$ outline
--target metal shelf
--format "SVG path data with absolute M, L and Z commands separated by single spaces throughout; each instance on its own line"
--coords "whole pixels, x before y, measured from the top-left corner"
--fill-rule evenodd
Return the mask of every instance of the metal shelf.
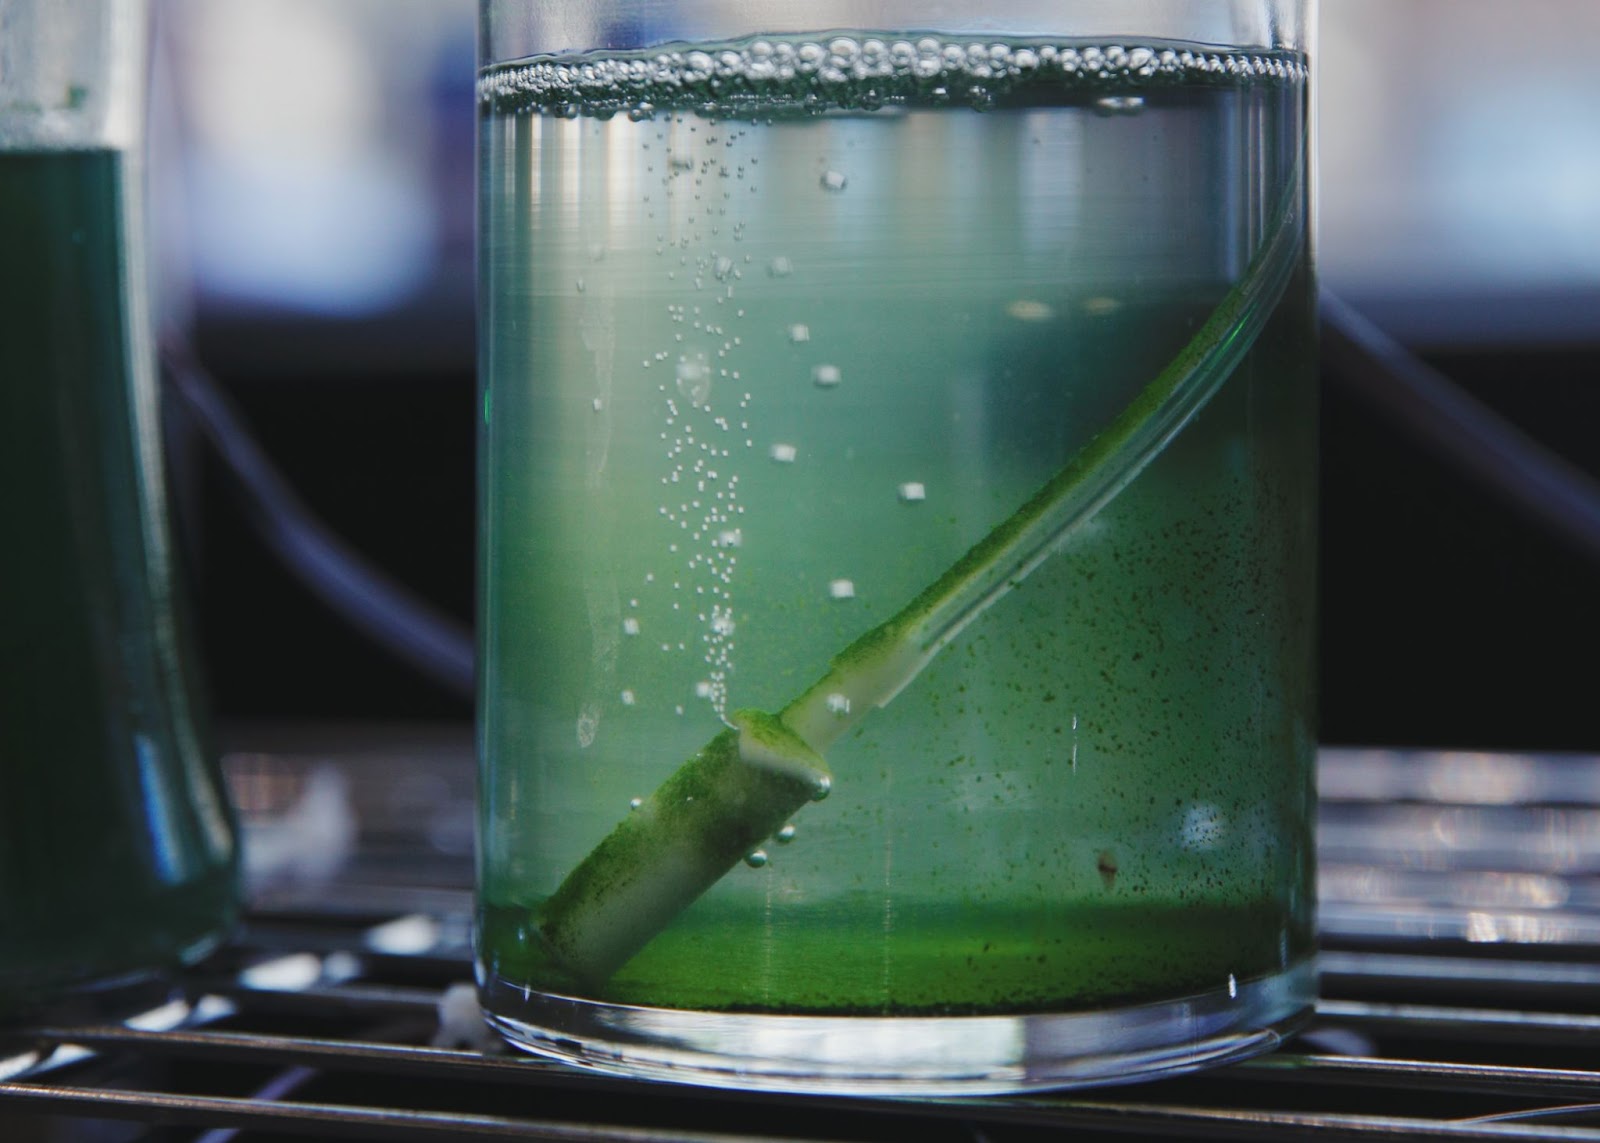
M 1070 1130 L 1076 1138 L 1223 1139 L 1600 1139 L 1600 966 L 1595 955 L 1592 873 L 1600 845 L 1579 831 L 1541 848 L 1515 844 L 1552 822 L 1551 812 L 1595 791 L 1600 760 L 1328 752 L 1323 757 L 1325 803 L 1323 999 L 1311 1029 L 1275 1055 L 1177 1079 L 1069 1095 L 906 1101 L 736 1093 L 606 1078 L 521 1056 L 486 1036 L 469 1045 L 448 1037 L 482 1035 L 470 1018 L 469 892 L 461 853 L 435 853 L 369 805 L 358 806 L 359 829 L 338 873 L 316 884 L 255 877 L 256 907 L 230 946 L 177 982 L 182 999 L 119 1024 L 10 1030 L 0 1051 L 0 1139 L 222 1143 L 277 1138 L 652 1140 L 1029 1140 Z M 284 752 L 230 758 L 235 786 L 273 771 L 278 803 L 243 790 L 248 829 L 279 828 L 317 768 L 311 756 Z M 1495 836 L 1423 829 L 1418 817 L 1457 822 L 1462 807 L 1493 808 Z M 454 747 L 388 761 L 386 775 L 464 764 Z M 1360 850 L 1349 839 L 1395 830 L 1404 819 L 1404 846 Z M 364 786 L 362 754 L 340 755 L 346 793 Z M 1414 780 L 1431 767 L 1432 789 Z

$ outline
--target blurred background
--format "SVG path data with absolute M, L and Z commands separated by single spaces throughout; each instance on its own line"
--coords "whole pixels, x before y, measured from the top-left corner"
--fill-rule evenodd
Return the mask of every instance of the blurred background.
M 490 1124 L 547 1136 L 621 1119 L 630 1138 L 671 1116 L 694 1130 L 771 1131 L 771 1105 L 672 1099 L 563 1079 L 514 1085 L 500 1068 L 410 1059 L 398 1047 L 485 1043 L 470 986 L 474 802 L 468 678 L 428 678 L 359 632 L 287 571 L 273 549 L 289 549 L 357 603 L 372 595 L 325 558 L 342 541 L 432 612 L 446 644 L 463 647 L 472 623 L 476 404 L 473 259 L 476 0 L 154 0 L 160 19 L 151 159 L 175 508 L 229 787 L 244 827 L 248 916 L 225 950 L 186 976 L 191 1009 L 176 1004 L 52 1051 L 59 1033 L 29 1033 L 27 1050 L 0 1061 L 0 1139 L 34 1141 L 254 1140 L 288 1129 L 457 1138 L 450 1115 L 539 1116 Z M 1584 1071 L 1600 1031 L 1600 606 L 1595 588 L 1599 546 L 1560 535 L 1424 443 L 1425 432 L 1353 381 L 1330 337 L 1322 418 L 1320 800 L 1317 829 L 1321 999 L 1315 1028 L 1269 1065 L 1143 1088 L 1114 1128 L 1170 1138 L 1517 1134 L 1488 1121 L 1600 1108 L 1600 1072 Z M 1600 1 L 1320 0 L 1319 259 L 1325 285 L 1445 376 L 1581 471 L 1600 475 Z M 1013 1118 L 929 1120 L 919 1138 L 1107 1126 L 1097 1102 L 1079 1119 Z M 902 1138 L 917 1127 L 826 1109 L 807 1120 L 786 1110 L 782 1130 Z M 260 496 L 300 503 L 329 529 L 293 537 L 258 525 Z M 279 485 L 227 425 L 245 424 L 287 478 Z M 38 1109 L 131 1120 L 45 1122 Z M 206 404 L 203 369 L 233 406 Z M 236 465 L 220 462 L 215 440 L 232 442 Z
M 309 507 L 359 551 L 448 617 L 470 624 L 473 592 L 473 332 L 474 0 L 163 0 L 155 174 L 165 309 Z M 1490 0 L 1323 0 L 1320 45 L 1320 262 L 1325 284 L 1462 386 L 1578 467 L 1600 472 L 1600 7 L 1591 0 L 1523 0 L 1512 10 Z M 1589 751 L 1600 746 L 1594 715 L 1600 623 L 1593 559 L 1425 451 L 1403 426 L 1330 382 L 1323 397 L 1322 734 L 1325 743 Z M 467 720 L 468 701 L 391 658 L 338 619 L 269 556 L 216 463 L 180 425 L 172 455 L 215 708 L 222 720 Z

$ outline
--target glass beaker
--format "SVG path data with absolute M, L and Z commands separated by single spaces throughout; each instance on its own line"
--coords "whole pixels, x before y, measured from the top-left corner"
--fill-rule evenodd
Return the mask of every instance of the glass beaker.
M 519 1045 L 596 1069 L 731 1086 L 890 1093 L 976 1093 L 1126 1080 L 1266 1050 L 1308 1013 L 1313 991 L 1314 278 L 1308 237 L 1309 11 L 1299 0 L 1200 3 L 1014 0 L 986 4 L 484 0 L 480 112 L 481 595 L 479 988 L 492 1022 Z
M 147 15 L 141 0 L 0 0 L 0 537 L 0 1019 L 47 1007 L 83 1009 L 161 991 L 162 972 L 213 948 L 235 916 L 237 863 L 231 817 L 198 721 L 165 504 L 146 264 L 142 161 Z

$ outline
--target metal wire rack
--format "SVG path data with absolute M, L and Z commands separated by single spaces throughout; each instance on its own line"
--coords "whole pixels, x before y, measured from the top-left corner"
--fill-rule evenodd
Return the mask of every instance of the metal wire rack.
M 218 1143 L 283 1138 L 646 1140 L 1028 1140 L 1070 1131 L 1078 1139 L 1600 1139 L 1600 758 L 1326 750 L 1321 761 L 1322 997 L 1313 1026 L 1282 1051 L 1253 1061 L 1160 1082 L 1057 1096 L 907 1101 L 747 1094 L 611 1079 L 524 1057 L 479 1034 L 470 1003 L 470 768 L 461 736 L 412 733 L 382 743 L 346 736 L 316 750 L 283 745 L 229 756 L 229 772 L 250 839 L 253 910 L 234 941 L 179 982 L 180 997 L 129 1019 L 101 1025 L 10 1029 L 0 1041 L 0 1140 Z

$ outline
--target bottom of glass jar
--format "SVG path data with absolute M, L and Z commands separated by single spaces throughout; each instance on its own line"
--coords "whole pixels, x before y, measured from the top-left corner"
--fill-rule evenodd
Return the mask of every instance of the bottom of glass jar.
M 226 931 L 215 931 L 193 939 L 160 964 L 106 970 L 87 957 L 82 964 L 73 961 L 70 950 L 63 949 L 61 964 L 47 969 L 30 966 L 29 971 L 0 969 L 0 1025 L 24 1021 L 59 1026 L 116 1022 L 163 1005 L 183 993 L 177 977 L 181 967 L 195 964 L 215 952 L 225 940 Z
M 1237 1060 L 1273 1049 L 1310 1016 L 1315 987 L 1314 965 L 1310 957 L 1275 974 L 1229 983 L 1217 990 L 1154 1003 L 1071 1013 L 949 1017 L 803 1016 L 701 1012 L 615 1005 L 531 991 L 497 978 L 484 985 L 482 999 L 489 1023 L 519 1048 L 600 1073 L 738 1089 L 892 1096 L 956 1096 L 1070 1088 L 1132 1082 Z
M 172 1000 L 178 991 L 172 973 L 153 970 L 134 970 L 115 976 L 83 981 L 64 981 L 53 979 L 43 986 L 31 982 L 0 978 L 0 1024 L 21 1021 L 59 1026 L 116 1022 L 139 1012 L 156 1008 Z

